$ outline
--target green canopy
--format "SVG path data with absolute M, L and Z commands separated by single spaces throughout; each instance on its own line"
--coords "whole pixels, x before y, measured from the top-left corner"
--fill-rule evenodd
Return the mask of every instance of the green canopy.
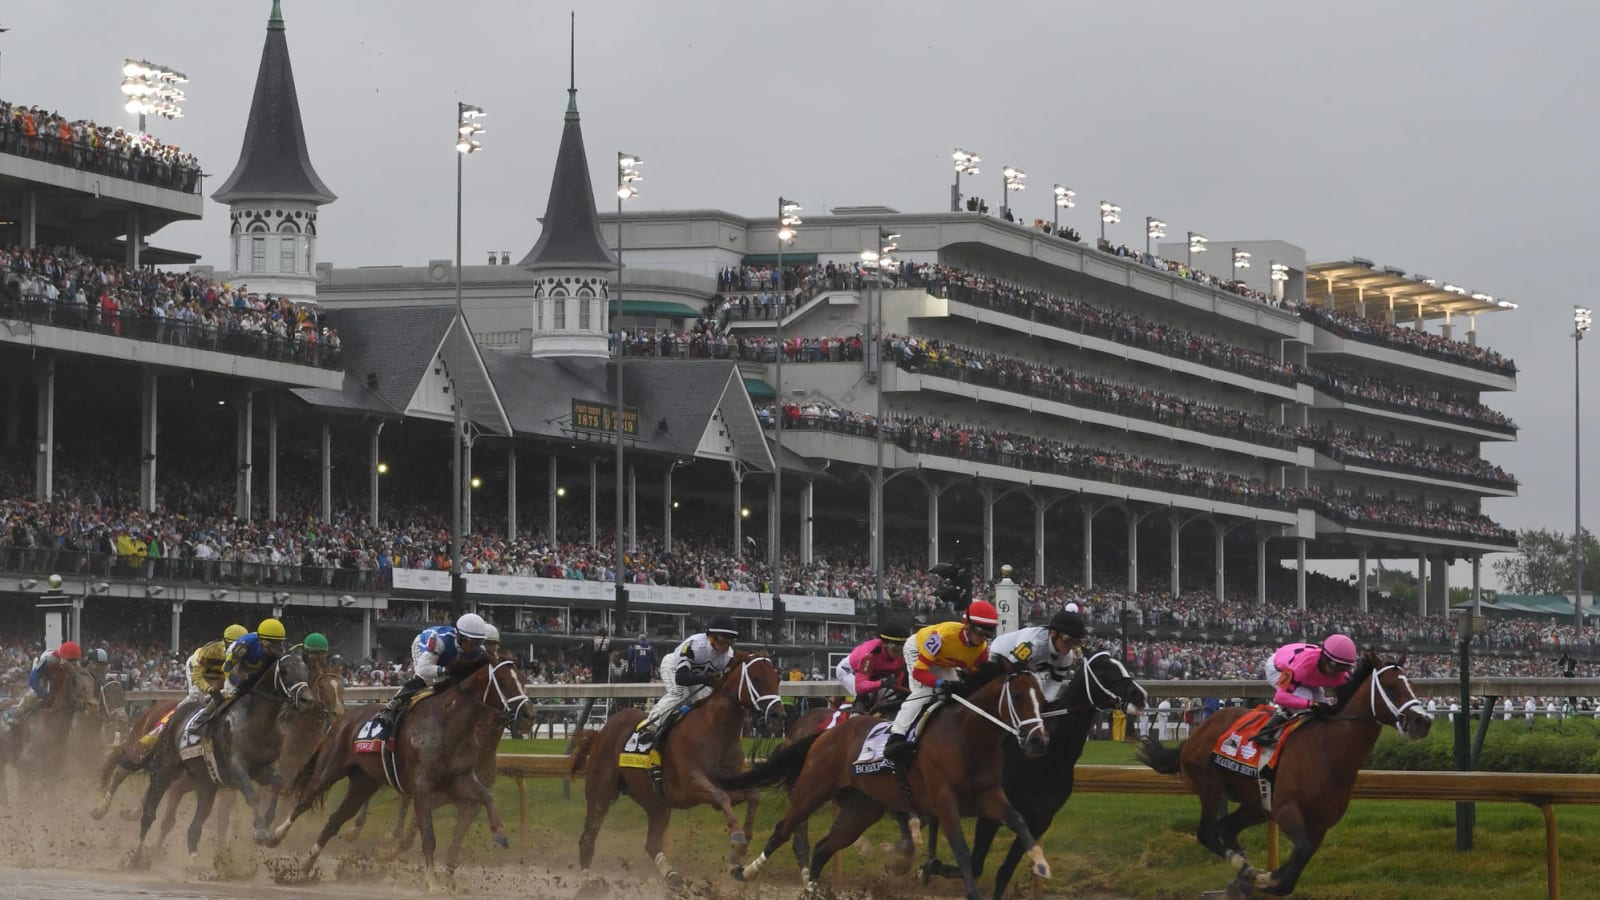
M 782 255 L 783 265 L 815 265 L 818 261 L 818 253 L 792 253 L 786 252 Z M 778 261 L 778 255 L 774 253 L 765 253 L 761 254 L 748 254 L 743 257 L 743 265 L 775 265 Z
M 772 400 L 776 398 L 776 393 L 774 388 L 762 379 L 753 377 L 744 377 L 743 382 L 750 397 L 754 400 Z
M 632 316 L 696 319 L 700 317 L 702 311 L 688 304 L 676 302 L 656 300 L 636 300 L 622 299 L 621 304 L 621 315 Z M 617 301 L 612 301 L 610 305 L 612 314 L 616 314 Z

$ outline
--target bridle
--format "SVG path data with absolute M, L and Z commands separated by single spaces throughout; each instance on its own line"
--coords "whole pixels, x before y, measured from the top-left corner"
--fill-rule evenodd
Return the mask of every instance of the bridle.
M 1391 724 L 1404 736 L 1403 715 L 1413 707 L 1418 707 L 1418 714 L 1432 722 L 1433 716 L 1427 713 L 1421 702 L 1409 688 L 1409 683 L 1399 666 L 1391 664 L 1376 670 L 1369 676 L 1369 708 L 1371 717 L 1380 724 Z M 1391 669 L 1400 670 L 1399 678 L 1406 684 L 1410 698 L 1397 705 L 1389 695 L 1388 690 L 1381 687 L 1380 676 Z M 1394 720 L 1392 723 L 1383 723 L 1377 717 L 1377 701 L 1380 697 Z
M 776 674 L 775 664 L 768 656 L 751 656 L 740 663 L 740 693 L 749 697 L 750 705 L 764 716 L 770 717 L 774 705 L 781 704 L 781 697 L 778 693 L 760 694 L 749 671 L 752 665 L 759 661 L 765 661 L 772 665 Z
M 1126 668 L 1107 651 L 1102 650 L 1084 659 L 1080 665 L 1085 691 L 1091 706 L 1096 709 L 1112 708 L 1123 700 L 1120 694 L 1105 685 L 1093 669 L 1093 661 L 1101 657 L 1107 657 L 1127 675 Z M 1052 718 L 1070 715 L 1071 707 L 1042 713 L 1045 718 Z M 1097 699 L 1097 691 L 1099 696 L 1111 701 L 1110 705 L 1102 707 Z M 1141 693 L 1145 693 L 1143 687 L 1136 684 Z
M 466 684 L 465 679 L 457 685 L 457 691 L 477 701 L 480 705 L 494 710 L 495 706 L 488 700 L 492 689 L 500 703 L 497 712 L 502 712 L 510 718 L 512 722 L 516 722 L 522 711 L 531 701 L 519 684 L 516 694 L 508 693 L 501 683 L 497 673 L 503 667 L 515 665 L 514 659 L 488 663 L 485 667 L 487 674 L 486 682 L 481 697 L 473 698 L 465 694 Z
M 307 681 L 302 680 L 293 684 L 287 684 L 283 672 L 282 664 L 283 656 L 278 656 L 271 664 L 273 671 L 273 684 L 278 694 L 287 700 L 292 708 L 298 709 L 301 705 L 304 693 L 309 686 Z
M 958 694 L 951 695 L 958 703 L 1016 738 L 1020 744 L 1045 728 L 1042 716 L 1043 696 L 1038 686 L 1037 677 L 1030 669 L 1007 674 L 1001 691 L 1000 710 L 1009 720 L 1009 724 Z M 1034 715 L 1023 719 L 1010 684 L 1011 680 L 1025 675 L 1032 677 L 1034 682 L 1028 689 L 1034 701 Z

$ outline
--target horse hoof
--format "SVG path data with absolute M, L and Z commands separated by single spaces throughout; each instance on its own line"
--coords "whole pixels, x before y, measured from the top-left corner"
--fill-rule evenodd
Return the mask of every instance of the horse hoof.
M 1050 867 L 1047 862 L 1039 862 L 1034 864 L 1032 871 L 1034 875 L 1042 879 L 1049 879 L 1052 877 Z
M 105 816 L 109 809 L 109 804 L 103 802 L 94 807 L 90 812 L 91 819 L 95 821 L 99 821 Z
M 731 877 L 736 881 L 741 882 L 745 882 L 744 869 L 743 865 L 736 865 L 731 867 L 730 872 Z
M 919 881 L 925 886 L 930 884 L 934 871 L 935 862 L 931 860 L 926 862 L 920 867 L 919 874 Z
M 678 871 L 671 870 L 666 873 L 664 877 L 667 887 L 674 892 L 680 892 L 684 889 L 685 885 L 684 879 Z
M 503 834 L 498 834 L 493 837 L 493 842 L 502 849 L 509 849 L 509 841 L 507 836 Z

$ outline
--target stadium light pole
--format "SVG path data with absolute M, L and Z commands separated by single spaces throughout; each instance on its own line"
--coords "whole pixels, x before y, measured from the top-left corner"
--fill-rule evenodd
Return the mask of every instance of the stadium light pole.
M 1100 238 L 1103 243 L 1106 239 L 1106 225 L 1120 223 L 1122 208 L 1118 205 L 1109 201 L 1102 200 L 1099 205 L 1101 221 Z
M 188 83 L 188 77 L 180 72 L 142 60 L 126 59 L 122 68 L 121 92 L 127 97 L 125 111 L 138 115 L 138 132 L 145 133 L 147 115 L 156 115 L 169 119 L 181 118 L 183 114 L 179 103 L 186 101 L 186 94 L 177 86 Z
M 1165 228 L 1167 223 L 1155 217 L 1146 216 L 1146 242 L 1145 255 L 1150 257 L 1152 248 L 1152 239 L 1158 239 L 1166 236 Z
M 1056 183 L 1053 188 L 1054 205 L 1052 232 L 1059 232 L 1059 220 L 1060 210 L 1064 208 L 1071 208 L 1075 206 L 1075 192 L 1066 186 Z
M 774 467 L 770 577 L 771 577 L 774 643 L 780 642 L 783 609 L 781 597 L 782 513 L 782 431 L 784 415 L 782 369 L 784 354 L 784 319 L 787 294 L 787 279 L 783 267 L 783 252 L 786 243 L 793 240 L 802 221 L 798 214 L 802 209 L 801 205 L 779 195 L 778 202 L 777 259 L 776 270 L 779 290 L 778 313 L 776 324 L 775 385 L 776 412 L 774 421 L 776 453 Z
M 451 600 L 453 616 L 458 616 L 466 611 L 466 597 L 464 575 L 462 568 L 463 518 L 463 454 L 464 432 L 462 401 L 456 371 L 450 371 L 453 415 L 452 450 L 452 471 L 453 493 L 451 555 Z M 455 262 L 455 307 L 456 327 L 460 327 L 463 316 L 462 289 L 462 207 L 464 158 L 483 148 L 478 138 L 485 131 L 479 121 L 485 114 L 481 107 L 458 101 L 458 123 L 455 148 L 457 152 Z
M 1021 170 L 1011 166 L 1004 166 L 1002 170 L 1003 180 L 1003 187 L 1001 217 L 1005 218 L 1010 214 L 1009 199 L 1009 194 L 1014 191 L 1020 191 L 1025 189 L 1026 174 Z
M 956 147 L 952 154 L 955 172 L 955 182 L 952 188 L 951 201 L 951 212 L 959 212 L 962 198 L 960 191 L 960 179 L 962 174 L 975 175 L 980 173 L 978 166 L 982 158 L 977 154 Z
M 624 373 L 625 345 L 622 328 L 616 330 L 616 381 L 615 520 L 614 551 L 615 559 L 614 584 L 615 588 L 613 634 L 618 634 L 627 613 L 628 597 L 624 575 L 625 569 L 624 539 L 625 535 L 624 456 Z M 643 179 L 637 169 L 644 161 L 637 155 L 617 152 L 617 220 L 615 306 L 619 326 L 622 313 L 623 253 L 622 207 L 624 202 L 638 195 L 638 190 L 634 185 Z
M 1581 365 L 1580 348 L 1583 337 L 1590 329 L 1592 321 L 1592 309 L 1574 306 L 1573 323 L 1574 355 L 1575 430 L 1574 439 L 1575 466 L 1574 471 L 1575 521 L 1574 545 L 1575 549 L 1575 589 L 1574 624 L 1580 636 L 1583 628 L 1582 600 L 1583 596 L 1584 554 L 1581 518 Z
M 883 316 L 885 269 L 895 264 L 890 255 L 898 246 L 893 242 L 901 236 L 880 227 L 878 231 L 878 251 L 864 250 L 861 256 L 867 265 L 875 268 L 878 274 L 876 311 L 869 315 L 867 324 L 872 358 L 876 360 L 874 434 L 876 460 L 875 473 L 877 492 L 874 508 L 875 527 L 872 537 L 872 554 L 874 561 L 875 597 L 881 611 L 886 601 L 882 584 L 884 512 L 883 492 L 884 484 L 883 453 L 883 385 L 884 371 L 881 339 Z
M 1186 266 L 1191 269 L 1194 267 L 1192 261 L 1194 253 L 1201 253 L 1206 252 L 1208 240 L 1204 235 L 1191 231 L 1187 232 L 1188 245 L 1186 255 Z
M 1269 261 L 1269 276 L 1271 283 L 1273 296 L 1277 301 L 1282 302 L 1284 297 L 1285 286 L 1289 277 L 1288 270 L 1288 265 Z
M 1232 262 L 1230 272 L 1230 281 L 1237 281 L 1237 271 L 1240 269 L 1246 269 L 1250 268 L 1250 263 L 1251 253 L 1237 249 L 1235 246 L 1231 251 Z

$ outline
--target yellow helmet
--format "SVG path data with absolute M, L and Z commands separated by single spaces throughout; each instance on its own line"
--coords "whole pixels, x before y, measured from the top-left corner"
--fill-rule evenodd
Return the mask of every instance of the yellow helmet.
M 286 630 L 281 622 L 273 618 L 268 618 L 261 621 L 257 628 L 258 637 L 265 639 L 286 640 Z
M 225 629 L 223 633 L 223 639 L 229 643 L 237 641 L 248 633 L 246 628 L 239 624 L 232 624 Z

